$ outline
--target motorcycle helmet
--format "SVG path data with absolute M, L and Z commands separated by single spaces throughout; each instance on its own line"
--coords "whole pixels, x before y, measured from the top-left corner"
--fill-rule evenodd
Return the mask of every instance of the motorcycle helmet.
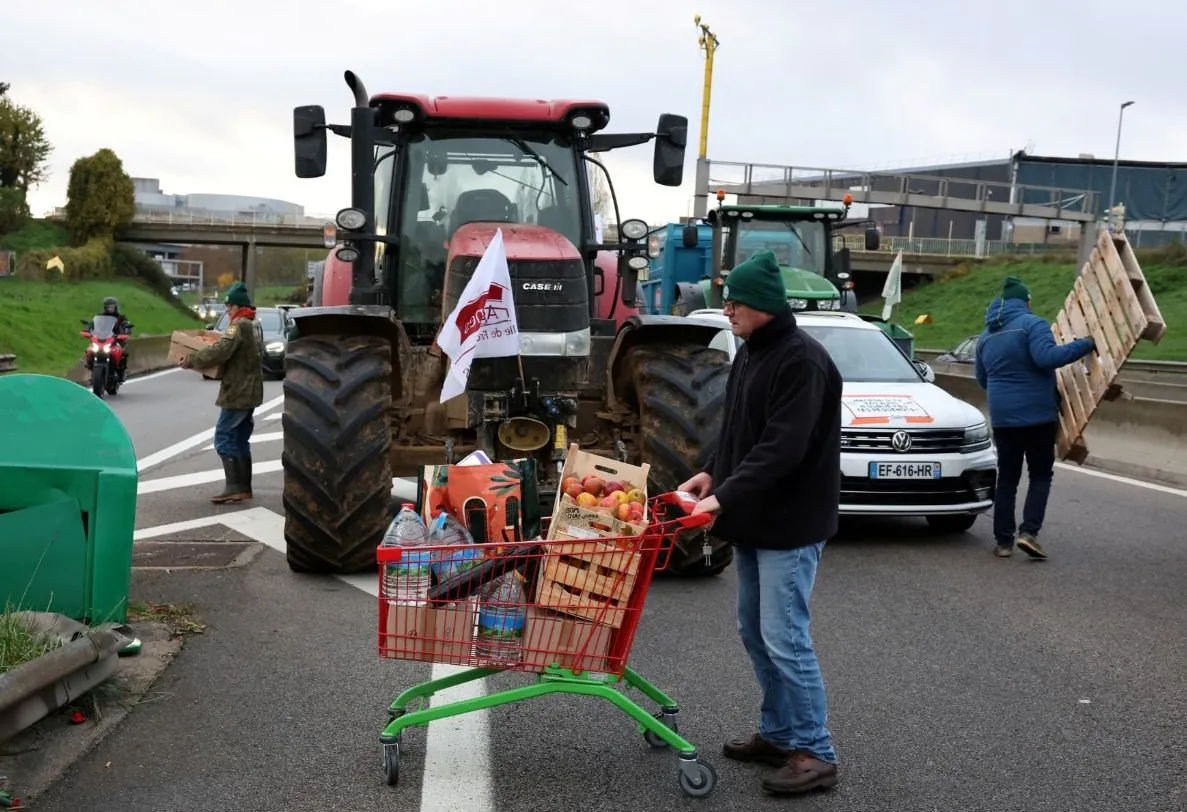
M 114 297 L 106 297 L 103 302 L 103 313 L 109 315 L 115 315 L 119 313 L 119 309 L 118 300 Z

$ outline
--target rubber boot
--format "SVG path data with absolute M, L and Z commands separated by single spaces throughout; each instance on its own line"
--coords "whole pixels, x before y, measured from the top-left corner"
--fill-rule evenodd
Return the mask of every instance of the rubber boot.
M 223 492 L 211 498 L 211 502 L 215 504 L 240 501 L 244 495 L 241 481 L 240 462 L 237 458 L 222 458 L 226 483 Z
M 240 471 L 239 484 L 242 491 L 244 500 L 253 498 L 251 481 L 252 479 L 252 459 L 249 452 L 245 457 L 240 458 L 239 462 L 240 466 Z

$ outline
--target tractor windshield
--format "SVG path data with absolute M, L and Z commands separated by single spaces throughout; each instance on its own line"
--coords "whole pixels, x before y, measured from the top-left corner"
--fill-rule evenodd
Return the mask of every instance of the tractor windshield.
M 475 134 L 471 132 L 431 130 L 411 140 L 403 150 L 403 204 L 398 207 L 401 248 L 397 273 L 399 316 L 406 323 L 439 324 L 444 317 L 441 300 L 449 241 L 461 226 L 474 222 L 532 224 L 551 228 L 579 247 L 582 243 L 583 222 L 576 150 L 563 134 L 516 132 Z
M 752 219 L 744 219 L 733 227 L 737 229 L 736 241 L 735 262 L 740 262 L 762 250 L 772 250 L 780 265 L 811 272 L 823 276 L 826 269 L 825 261 L 828 248 L 825 223 L 815 221 L 779 221 Z

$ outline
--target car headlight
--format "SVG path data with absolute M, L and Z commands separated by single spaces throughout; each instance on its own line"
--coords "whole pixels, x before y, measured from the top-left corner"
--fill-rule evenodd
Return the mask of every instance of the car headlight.
M 285 343 L 278 341 L 266 343 L 265 348 L 268 353 L 277 353 L 282 352 L 285 348 Z
M 986 423 L 982 422 L 966 429 L 964 435 L 963 446 L 962 450 L 966 452 L 981 450 L 990 446 L 990 431 Z

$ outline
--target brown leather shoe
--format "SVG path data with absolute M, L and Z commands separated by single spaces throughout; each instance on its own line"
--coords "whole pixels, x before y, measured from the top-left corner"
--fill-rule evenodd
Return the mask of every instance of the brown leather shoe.
M 791 756 L 792 751 L 782 749 L 770 743 L 756 733 L 750 739 L 736 739 L 726 743 L 723 748 L 723 754 L 728 758 L 739 761 L 747 762 L 762 763 L 778 767 L 783 767 Z
M 794 751 L 784 765 L 773 774 L 763 779 L 762 784 L 763 789 L 769 792 L 779 794 L 796 794 L 818 789 L 831 788 L 837 783 L 837 765 L 819 759 L 805 751 Z

